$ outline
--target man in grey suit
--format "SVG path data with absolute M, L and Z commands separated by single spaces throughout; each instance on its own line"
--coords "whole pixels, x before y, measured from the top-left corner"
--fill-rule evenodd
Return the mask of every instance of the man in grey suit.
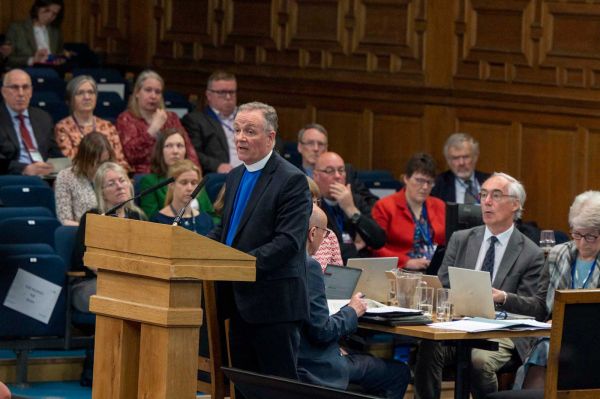
M 237 83 L 234 75 L 224 71 L 216 71 L 208 77 L 206 95 L 207 106 L 201 110 L 196 110 L 184 116 L 182 120 L 183 125 L 187 131 L 199 157 L 204 173 L 216 172 L 221 173 L 228 173 L 232 168 L 241 164 L 237 154 L 234 139 L 233 125 L 237 110 Z
M 445 287 L 449 287 L 448 266 L 488 271 L 492 280 L 492 296 L 497 308 L 510 312 L 525 314 L 542 318 L 544 311 L 536 300 L 535 295 L 544 260 L 542 250 L 515 228 L 514 221 L 520 218 L 526 198 L 526 194 L 522 184 L 512 177 L 503 173 L 495 173 L 483 183 L 480 193 L 483 220 L 486 225 L 455 232 L 450 239 L 438 276 Z M 526 350 L 526 342 L 521 340 L 498 339 L 499 349 L 495 351 L 473 349 L 471 354 L 472 362 L 472 394 L 475 399 L 484 399 L 488 393 L 497 391 L 496 371 L 502 367 L 511 357 L 515 349 L 523 357 Z M 442 367 L 454 357 L 454 351 L 449 347 L 444 347 L 440 344 L 423 340 L 420 345 L 415 372 L 415 385 L 416 397 L 420 399 L 440 398 Z
M 14 69 L 4 75 L 2 90 L 2 96 L 5 104 L 0 105 L 0 158 L 10 160 L 8 172 L 13 174 L 36 175 L 47 175 L 53 171 L 53 167 L 44 161 L 50 156 L 59 157 L 63 156 L 55 142 L 52 119 L 49 114 L 40 109 L 29 106 L 32 95 L 32 84 L 30 76 L 24 71 L 19 69 Z

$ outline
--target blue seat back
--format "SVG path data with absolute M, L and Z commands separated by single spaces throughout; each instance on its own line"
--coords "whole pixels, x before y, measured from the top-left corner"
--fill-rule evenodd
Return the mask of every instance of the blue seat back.
M 48 184 L 41 178 L 37 176 L 15 175 L 0 175 L 0 187 L 13 185 L 16 186 L 39 186 L 48 187 Z
M 78 226 L 60 226 L 54 231 L 55 242 L 54 247 L 57 255 L 59 255 L 63 260 L 69 271 L 71 268 L 71 263 L 72 255 L 75 244 L 76 237 L 78 229 Z
M 126 103 L 117 93 L 113 92 L 98 92 L 97 99 L 96 107 L 94 113 L 97 116 L 104 119 L 116 119 L 120 113 L 126 109 Z
M 3 259 L 0 268 L 2 275 L 0 282 L 0 298 L 5 298 L 16 276 L 19 269 L 60 286 L 60 294 L 52 312 L 48 324 L 30 317 L 4 305 L 4 299 L 0 304 L 0 338 L 17 338 L 63 336 L 65 331 L 66 299 L 66 267 L 60 256 L 47 254 L 26 255 L 9 256 Z
M 47 208 L 55 215 L 55 201 L 54 192 L 50 187 L 36 186 L 4 186 L 0 188 L 0 199 L 3 205 L 9 207 L 34 207 L 38 206 Z
M 29 67 L 24 70 L 30 75 L 32 81 L 33 91 L 34 93 L 43 92 L 53 92 L 57 94 L 61 100 L 64 98 L 65 88 L 66 85 L 64 79 L 61 79 L 57 71 L 53 68 L 39 67 Z
M 54 247 L 54 233 L 57 227 L 61 225 L 57 219 L 52 217 L 16 217 L 0 221 L 0 243 L 8 244 L 44 243 Z
M 52 217 L 54 216 L 51 211 L 47 208 L 43 207 L 0 207 L 0 221 L 5 219 L 17 217 L 38 217 L 42 216 L 47 217 Z
M 24 244 L 0 244 L 0 258 L 3 258 L 9 256 L 28 254 L 32 255 L 39 254 L 55 254 L 55 250 L 51 245 L 44 243 L 28 243 Z
M 281 155 L 287 160 L 294 165 L 298 167 L 302 166 L 302 157 L 297 148 L 297 143 L 293 141 L 285 141 L 283 144 L 283 152 Z
M 207 176 L 207 181 L 205 187 L 205 189 L 212 203 L 215 201 L 221 188 L 225 182 L 227 174 L 213 173 L 208 173 Z

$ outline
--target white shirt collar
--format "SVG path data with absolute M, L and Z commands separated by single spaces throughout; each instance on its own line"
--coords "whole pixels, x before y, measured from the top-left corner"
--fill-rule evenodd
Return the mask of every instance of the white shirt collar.
M 233 122 L 234 119 L 237 112 L 237 108 L 238 107 L 234 108 L 234 110 L 228 117 L 224 117 L 218 110 L 212 107 L 210 107 L 213 112 L 219 117 L 219 119 Z
M 260 170 L 264 168 L 265 167 L 273 152 L 273 150 L 271 150 L 264 158 L 250 165 L 244 163 L 244 165 L 249 172 L 255 172 Z
M 7 104 L 5 104 L 6 108 L 9 113 L 9 114 L 11 117 L 11 119 L 13 119 L 19 115 L 19 113 L 10 108 Z M 29 119 L 29 115 L 28 108 L 27 108 L 21 113 L 26 117 L 24 118 Z
M 514 230 L 514 224 L 511 224 L 511 225 L 508 229 L 503 232 L 499 234 L 495 235 L 498 240 L 499 244 L 503 247 L 506 247 L 511 236 Z M 486 225 L 484 236 L 484 242 L 488 240 L 491 236 L 495 236 L 494 235 Z

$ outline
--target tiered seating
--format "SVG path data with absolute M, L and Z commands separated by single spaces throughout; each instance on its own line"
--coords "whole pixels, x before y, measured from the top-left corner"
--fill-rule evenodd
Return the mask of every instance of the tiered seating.
M 11 186 L 4 186 L 0 187 L 0 199 L 4 206 L 13 207 L 45 207 L 51 211 L 54 216 L 55 212 L 55 203 L 54 192 L 49 186 L 26 186 L 15 185 Z

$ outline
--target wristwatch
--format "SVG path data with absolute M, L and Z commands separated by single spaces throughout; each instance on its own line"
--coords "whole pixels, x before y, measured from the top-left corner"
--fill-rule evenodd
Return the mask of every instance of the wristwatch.
M 360 212 L 355 212 L 350 218 L 351 223 L 353 224 L 357 224 L 359 220 L 361 215 Z

